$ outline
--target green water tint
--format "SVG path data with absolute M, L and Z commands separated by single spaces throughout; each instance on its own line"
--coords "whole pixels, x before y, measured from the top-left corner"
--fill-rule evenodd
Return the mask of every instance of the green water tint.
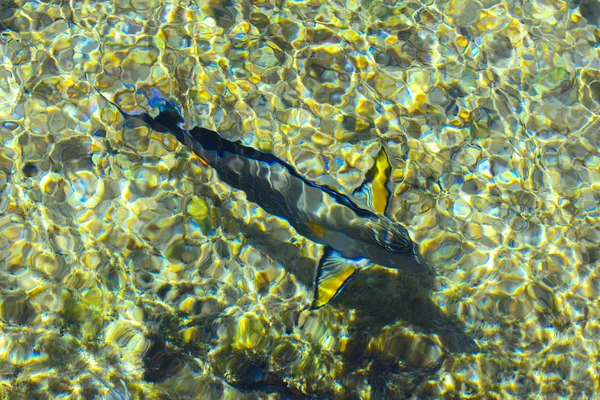
M 0 15 L 0 255 L 0 340 L 1 396 L 11 398 L 169 397 L 236 398 L 247 396 L 339 398 L 521 398 L 558 395 L 567 398 L 594 398 L 600 389 L 590 361 L 596 358 L 598 275 L 598 113 L 600 109 L 595 43 L 598 15 L 593 0 L 551 5 L 534 0 L 518 7 L 508 2 L 451 1 L 422 4 L 418 2 L 296 2 L 275 7 L 270 3 L 201 2 L 194 5 L 134 1 L 96 4 L 5 3 Z M 169 135 L 158 134 L 141 125 L 121 127 L 122 117 L 114 107 L 104 106 L 81 72 L 108 97 L 131 114 L 152 109 L 136 91 L 154 89 L 180 106 L 190 127 L 203 126 L 285 161 L 309 180 L 358 197 L 373 210 L 379 211 L 361 188 L 384 146 L 390 166 L 387 216 L 411 228 L 411 237 L 438 274 L 411 275 L 375 266 L 361 271 L 326 308 L 302 312 L 313 301 L 314 272 L 324 249 L 234 190 Z M 205 201 L 210 213 L 205 218 L 188 206 L 195 196 Z M 197 249 L 198 260 L 186 264 L 188 249 Z

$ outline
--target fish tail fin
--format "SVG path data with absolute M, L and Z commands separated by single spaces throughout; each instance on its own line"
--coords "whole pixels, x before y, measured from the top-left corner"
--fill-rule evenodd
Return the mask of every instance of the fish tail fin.
M 185 121 L 179 108 L 172 101 L 162 98 L 154 103 L 159 107 L 159 114 L 153 118 L 154 124 L 153 129 L 165 133 L 171 133 L 182 143 L 187 145 L 185 132 L 179 125 Z
M 148 113 L 132 114 L 126 112 L 117 104 L 113 101 L 109 100 L 96 86 L 91 83 L 86 74 L 85 78 L 93 89 L 99 94 L 102 99 L 116 108 L 121 115 L 127 120 L 132 119 L 140 120 L 154 130 L 163 133 L 172 133 L 180 142 L 184 143 L 185 132 L 178 126 L 185 121 L 181 112 L 177 106 L 171 101 L 161 96 L 159 92 L 155 89 L 151 90 L 150 94 L 146 94 L 144 91 L 136 89 L 131 85 L 127 85 L 119 78 L 125 86 L 134 90 L 138 94 L 142 95 L 148 102 L 151 107 L 157 107 L 160 113 L 155 117 L 151 117 Z
M 94 89 L 103 100 L 115 107 L 118 111 L 125 119 L 130 119 L 131 115 L 125 112 L 114 102 L 110 100 L 95 86 L 88 80 L 89 85 Z

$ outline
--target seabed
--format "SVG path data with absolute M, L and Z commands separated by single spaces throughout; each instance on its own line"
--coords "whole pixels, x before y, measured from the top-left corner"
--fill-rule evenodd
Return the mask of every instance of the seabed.
M 594 0 L 568 1 L 345 1 L 209 0 L 183 1 L 0 1 L 0 396 L 9 399 L 343 399 L 466 398 L 470 399 L 593 398 L 600 396 L 598 299 L 600 292 L 600 54 L 600 6 Z M 164 97 L 180 106 L 188 127 L 201 126 L 283 159 L 311 180 L 349 194 L 362 184 L 383 148 L 391 164 L 389 217 L 407 226 L 432 270 L 419 276 L 376 266 L 361 271 L 327 307 L 311 311 L 314 274 L 324 247 L 297 234 L 287 221 L 270 215 L 220 180 L 216 173 L 171 136 L 128 123 L 102 95 L 129 113 L 156 113 L 147 96 Z

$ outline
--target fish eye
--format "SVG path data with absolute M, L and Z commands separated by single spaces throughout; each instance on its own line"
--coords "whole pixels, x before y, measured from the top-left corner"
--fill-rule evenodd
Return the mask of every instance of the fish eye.
M 387 231 L 383 236 L 382 244 L 384 248 L 388 251 L 393 252 L 395 251 L 393 247 L 394 240 L 394 236 L 391 232 Z
M 393 243 L 393 242 L 395 238 L 393 234 L 389 231 L 387 231 L 385 235 L 384 242 L 385 240 L 386 246 L 389 243 Z

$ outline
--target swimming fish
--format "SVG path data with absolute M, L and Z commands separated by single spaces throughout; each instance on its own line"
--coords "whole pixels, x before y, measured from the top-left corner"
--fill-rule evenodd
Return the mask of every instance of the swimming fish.
M 146 113 L 132 114 L 126 113 L 113 103 L 125 119 L 138 119 L 157 132 L 172 134 L 208 165 L 215 169 L 220 179 L 229 185 L 245 192 L 248 200 L 255 203 L 269 213 L 287 220 L 300 235 L 325 246 L 325 251 L 319 263 L 315 280 L 315 295 L 312 308 L 319 308 L 329 303 L 359 270 L 366 267 L 370 261 L 383 266 L 418 273 L 428 270 L 428 265 L 419 253 L 417 245 L 412 241 L 406 228 L 382 214 L 386 207 L 379 200 L 375 202 L 378 213 L 361 207 L 349 197 L 311 181 L 299 173 L 289 164 L 272 154 L 260 151 L 226 139 L 214 131 L 199 127 L 187 130 L 180 127 L 184 120 L 176 105 L 165 99 L 151 102 L 158 105 L 159 113 L 155 118 Z M 377 158 L 375 168 L 376 179 L 372 186 L 390 194 L 383 187 L 381 173 L 390 169 L 384 165 L 387 159 Z

